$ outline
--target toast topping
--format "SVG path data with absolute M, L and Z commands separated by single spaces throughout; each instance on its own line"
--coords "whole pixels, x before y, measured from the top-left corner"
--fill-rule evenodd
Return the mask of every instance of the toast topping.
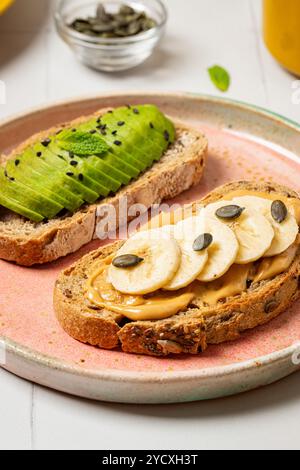
M 128 318 L 134 321 L 141 320 L 154 320 L 167 318 L 186 308 L 193 300 L 195 293 L 189 291 L 188 289 L 172 295 L 162 291 L 155 296 L 144 296 L 123 294 L 115 289 L 108 280 L 107 275 L 108 265 L 112 260 L 108 257 L 89 279 L 87 285 L 87 298 L 94 304 L 112 311 L 116 313 L 121 313 Z
M 143 261 L 143 258 L 130 254 L 125 254 L 115 258 L 112 262 L 112 265 L 118 268 L 128 268 L 136 266 Z
M 264 258 L 261 263 L 260 263 L 254 278 L 254 282 L 258 282 L 270 279 L 281 273 L 285 272 L 289 268 L 293 261 L 296 255 L 299 245 L 299 236 L 296 241 L 285 251 L 281 254 L 273 257 Z
M 252 263 L 245 265 L 240 265 L 234 264 L 224 276 L 217 280 L 210 283 L 198 283 L 195 289 L 196 296 L 200 298 L 201 301 L 209 305 L 215 305 L 220 299 L 227 298 L 243 293 L 247 288 L 247 281 L 253 265 Z
M 121 107 L 102 115 L 100 120 L 96 117 L 84 120 L 75 128 L 64 128 L 58 133 L 54 132 L 42 139 L 30 140 L 30 144 L 18 155 L 7 161 L 5 167 L 0 166 L 0 205 L 34 222 L 54 219 L 64 211 L 75 212 L 85 203 L 93 204 L 101 198 L 116 194 L 120 188 L 139 176 L 156 162 L 160 160 L 176 137 L 176 131 L 172 122 L 153 105 L 140 105 L 136 114 L 126 107 Z M 156 128 L 149 127 L 149 118 Z
M 115 312 L 120 313 L 132 320 L 156 320 L 169 317 L 187 308 L 191 303 L 213 305 L 220 300 L 242 294 L 251 284 L 270 279 L 288 270 L 296 255 L 299 247 L 298 224 L 295 217 L 298 205 L 294 201 L 284 205 L 288 211 L 280 223 L 274 220 L 272 213 L 272 199 L 247 194 L 239 195 L 231 200 L 232 204 L 224 206 L 224 199 L 201 208 L 198 214 L 180 221 L 173 217 L 174 225 L 166 225 L 152 230 L 140 231 L 127 240 L 117 254 L 115 259 L 131 253 L 144 261 L 131 267 L 115 267 L 111 259 L 97 270 L 88 281 L 87 294 L 90 301 Z M 238 217 L 221 220 L 215 213 L 223 207 L 243 207 Z M 196 240 L 198 249 L 194 250 Z
M 288 212 L 287 208 L 283 202 L 279 200 L 277 200 L 273 202 L 271 208 L 271 213 L 274 220 L 278 223 L 282 223 L 286 218 L 288 214 Z

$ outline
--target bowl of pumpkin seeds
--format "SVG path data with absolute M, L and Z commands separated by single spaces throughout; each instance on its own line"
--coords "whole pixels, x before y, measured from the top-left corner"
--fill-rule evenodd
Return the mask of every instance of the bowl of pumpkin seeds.
M 66 42 L 79 60 L 86 65 L 95 69 L 108 72 L 115 72 L 129 69 L 142 63 L 151 55 L 164 34 L 167 20 L 167 11 L 161 0 L 60 0 L 55 11 L 55 22 L 57 30 L 62 39 Z

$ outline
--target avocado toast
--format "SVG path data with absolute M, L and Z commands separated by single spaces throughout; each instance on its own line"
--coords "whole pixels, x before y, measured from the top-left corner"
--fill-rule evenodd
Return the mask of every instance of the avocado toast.
M 115 110 L 107 109 L 35 135 L 22 144 L 9 155 L 1 157 L 0 178 L 0 258 L 27 266 L 48 262 L 76 251 L 94 238 L 97 224 L 97 210 L 110 203 L 118 210 L 120 200 L 126 197 L 129 205 L 140 202 L 147 207 L 178 194 L 201 181 L 207 149 L 207 140 L 202 134 L 180 123 L 173 123 L 153 105 L 135 106 L 126 106 Z M 131 218 L 127 214 L 124 224 Z

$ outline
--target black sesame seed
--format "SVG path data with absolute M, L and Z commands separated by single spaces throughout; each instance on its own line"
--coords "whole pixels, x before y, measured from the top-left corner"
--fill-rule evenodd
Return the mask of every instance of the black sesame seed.
M 41 153 L 40 151 L 36 153 L 37 158 L 38 157 L 41 157 L 42 155 L 42 151 Z
M 154 129 L 154 125 L 151 121 L 149 124 L 149 125 L 151 129 Z
M 118 140 L 115 140 L 114 143 L 115 145 L 120 146 L 122 145 L 122 142 Z
M 62 131 L 62 129 L 61 129 L 57 131 L 56 134 L 57 135 L 59 135 Z
M 15 162 L 15 166 L 18 166 L 20 164 L 20 160 L 18 159 L 16 159 Z
M 5 177 L 9 180 L 11 181 L 15 181 L 15 178 L 9 176 L 6 170 L 4 172 Z
M 107 132 L 103 129 L 101 129 L 100 133 L 101 131 L 101 135 L 106 136 L 107 134 Z
M 79 163 L 75 160 L 71 160 L 73 161 L 70 161 L 70 165 L 75 166 L 79 165 L 77 164 Z
M 139 110 L 137 108 L 133 108 L 133 113 L 138 115 L 139 114 L 140 114 Z
M 98 117 L 96 121 L 98 123 L 100 123 L 102 118 L 100 117 Z
M 112 135 L 115 135 L 113 136 L 117 135 L 117 130 L 114 130 L 112 133 Z
M 80 173 L 78 176 L 79 181 L 83 181 L 84 177 L 84 175 Z
M 97 131 L 94 129 L 93 129 L 88 132 L 91 134 L 95 134 Z
M 48 147 L 51 142 L 51 139 L 47 138 L 48 139 L 43 139 L 45 140 L 41 141 L 41 143 L 44 147 Z
M 117 125 L 121 127 L 125 125 L 125 121 L 120 121 L 116 124 L 119 124 Z
M 168 131 L 166 129 L 164 132 L 164 137 L 167 142 L 169 142 L 170 138 L 170 135 Z
M 70 159 L 74 158 L 74 153 L 70 151 L 69 152 L 69 158 L 72 158 Z
M 77 131 L 76 127 L 75 129 L 74 127 L 72 130 L 73 133 Z
M 113 114 L 113 112 L 114 111 L 110 110 L 109 109 L 108 114 Z
M 74 173 L 70 172 L 67 172 L 66 175 L 70 177 L 74 176 Z
M 126 107 L 129 109 L 131 109 L 131 105 L 127 104 Z
M 58 155 L 58 159 L 59 158 L 63 160 L 64 160 L 64 157 L 62 155 Z

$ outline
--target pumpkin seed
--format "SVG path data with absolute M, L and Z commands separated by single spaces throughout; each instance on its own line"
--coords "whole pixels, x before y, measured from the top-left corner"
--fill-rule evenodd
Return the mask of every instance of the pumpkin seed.
M 271 313 L 275 310 L 276 310 L 279 305 L 278 301 L 272 299 L 272 300 L 267 301 L 264 307 L 264 310 L 266 314 Z
M 283 202 L 279 200 L 277 200 L 273 202 L 271 208 L 271 213 L 274 220 L 280 224 L 281 223 L 287 218 L 288 212 L 287 208 Z
M 201 251 L 209 247 L 213 241 L 213 236 L 209 233 L 204 233 L 197 237 L 193 243 L 193 250 L 196 251 Z
M 144 12 L 137 11 L 130 6 L 125 4 L 121 5 L 118 12 L 113 14 L 108 11 L 102 3 L 100 3 L 96 10 L 95 16 L 90 16 L 86 18 L 77 18 L 68 26 L 80 33 L 103 38 L 112 38 L 133 36 L 153 28 L 158 24 Z
M 242 212 L 246 209 L 236 205 L 229 205 L 221 207 L 217 210 L 215 214 L 218 218 L 225 219 L 237 219 L 242 213 Z
M 123 16 L 132 15 L 136 13 L 136 12 L 133 8 L 128 5 L 123 5 L 120 7 L 119 14 Z
M 127 268 L 136 266 L 141 263 L 144 259 L 132 254 L 124 254 L 126 255 L 121 255 L 115 258 L 112 262 L 113 266 L 117 267 L 118 268 Z

